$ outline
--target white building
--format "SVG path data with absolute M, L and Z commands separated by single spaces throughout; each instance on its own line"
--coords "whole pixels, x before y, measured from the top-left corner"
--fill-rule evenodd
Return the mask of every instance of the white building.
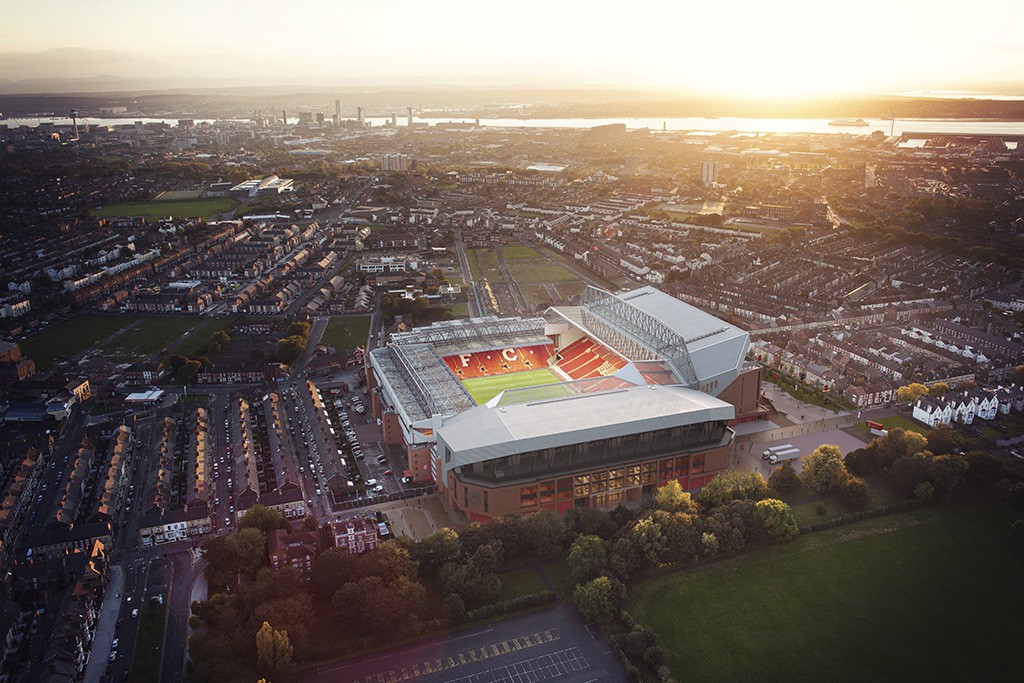
M 705 160 L 701 162 L 701 180 L 704 187 L 717 185 L 718 181 L 718 170 L 719 168 L 718 161 L 712 160 Z

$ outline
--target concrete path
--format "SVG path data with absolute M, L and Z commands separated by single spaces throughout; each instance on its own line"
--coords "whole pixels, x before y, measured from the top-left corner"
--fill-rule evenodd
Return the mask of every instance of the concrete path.
M 121 596 L 124 586 L 124 573 L 122 567 L 118 565 L 113 565 L 110 570 L 110 574 L 91 647 L 91 651 L 84 675 L 84 683 L 99 683 L 106 670 L 112 641 L 115 633 L 121 604 Z

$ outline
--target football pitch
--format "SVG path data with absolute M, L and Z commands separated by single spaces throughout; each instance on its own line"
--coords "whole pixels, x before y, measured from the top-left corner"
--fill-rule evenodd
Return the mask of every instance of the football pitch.
M 466 379 L 463 382 L 472 397 L 479 404 L 485 403 L 506 389 L 556 384 L 564 381 L 551 370 L 546 368 L 539 369 L 500 375 Z M 541 391 L 537 398 L 547 398 L 546 392 Z

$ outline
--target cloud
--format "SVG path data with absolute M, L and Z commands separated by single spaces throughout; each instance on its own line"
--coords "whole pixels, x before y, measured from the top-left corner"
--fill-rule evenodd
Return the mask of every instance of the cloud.
M 167 76 L 173 69 L 170 65 L 156 59 L 143 57 L 124 51 L 71 47 L 32 52 L 24 51 L 10 51 L 0 53 L 0 78 L 19 80 L 60 77 L 65 78 L 86 78 L 104 74 L 112 74 L 118 76 Z

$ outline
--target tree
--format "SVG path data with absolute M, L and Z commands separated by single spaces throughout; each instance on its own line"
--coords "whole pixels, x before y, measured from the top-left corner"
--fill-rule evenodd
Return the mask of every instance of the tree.
M 862 510 L 866 509 L 870 501 L 868 486 L 860 477 L 850 476 L 840 489 L 840 501 L 843 506 L 855 510 Z
M 534 557 L 551 557 L 562 554 L 564 548 L 567 527 L 564 520 L 558 515 L 549 510 L 540 510 L 524 519 L 522 530 Z
M 266 546 L 266 538 L 261 530 L 253 528 L 243 529 L 228 538 L 233 547 L 239 571 L 246 574 L 254 575 L 267 563 Z
M 360 573 L 364 576 L 377 576 L 382 578 L 385 582 L 390 583 L 402 577 L 414 580 L 417 576 L 417 563 L 411 559 L 409 551 L 394 542 L 385 542 L 379 546 L 377 550 L 360 558 Z
M 781 466 L 774 469 L 768 480 L 768 484 L 771 489 L 783 494 L 794 492 L 800 487 L 801 483 L 799 477 L 794 468 L 791 461 L 787 460 Z
M 261 674 L 270 675 L 279 675 L 290 667 L 292 661 L 293 651 L 286 631 L 273 629 L 266 620 L 256 635 L 257 669 Z
M 339 548 L 330 548 L 319 554 L 316 560 L 310 579 L 310 583 L 313 594 L 321 599 L 330 599 L 342 585 L 358 578 L 357 573 L 358 558 Z
M 696 506 L 693 502 L 689 493 L 682 490 L 681 486 L 677 480 L 672 480 L 657 489 L 654 502 L 656 508 L 669 512 L 677 512 L 696 513 Z
M 410 556 L 419 563 L 419 569 L 424 573 L 435 578 L 444 564 L 456 560 L 460 554 L 461 546 L 459 535 L 452 529 L 446 527 L 439 530 L 409 547 Z
M 645 518 L 639 520 L 630 528 L 623 533 L 614 545 L 611 560 L 611 567 L 622 579 L 626 579 L 637 571 L 653 567 L 658 563 L 667 548 L 667 543 L 659 525 L 650 518 Z
M 308 322 L 294 322 L 290 324 L 285 333 L 285 337 L 299 336 L 304 338 L 308 338 L 310 332 L 311 326 Z
M 319 523 L 315 515 L 311 513 L 304 518 L 299 528 L 302 531 L 312 532 L 317 530 Z
M 1010 378 L 1013 383 L 1019 385 L 1024 383 L 1024 364 L 1016 366 L 1010 374 Z
M 210 350 L 215 353 L 220 353 L 230 343 L 231 338 L 227 331 L 222 329 L 213 334 L 210 341 Z
M 278 528 L 284 528 L 285 522 L 283 515 L 276 509 L 257 504 L 249 508 L 238 521 L 238 529 L 255 528 L 260 530 L 268 535 L 274 530 Z
M 922 435 L 916 432 L 902 429 L 892 429 L 886 434 L 873 440 L 869 447 L 877 450 L 879 468 L 889 468 L 899 458 L 912 455 L 925 450 L 927 446 L 927 439 Z
M 729 501 L 742 499 L 751 500 L 760 500 L 768 495 L 768 486 L 763 477 L 760 473 L 743 473 L 735 470 L 731 470 L 718 475 L 702 488 L 697 497 L 697 502 L 703 510 L 708 511 Z
M 889 471 L 890 478 L 894 487 L 906 496 L 914 495 L 916 486 L 928 479 L 930 453 L 922 452 L 912 455 L 902 457 L 895 461 Z
M 768 536 L 777 541 L 786 541 L 798 536 L 799 530 L 789 505 L 777 499 L 765 499 L 755 503 L 755 510 L 758 518 Z
M 935 494 L 937 499 L 943 502 L 949 502 L 966 476 L 969 466 L 967 461 L 963 456 L 953 454 L 949 455 L 941 455 L 930 459 L 929 466 L 928 479 L 935 488 Z
M 928 388 L 928 397 L 939 397 L 949 392 L 950 388 L 948 384 L 944 382 L 937 382 Z
M 610 624 L 615 613 L 615 602 L 611 580 L 607 577 L 603 576 L 594 579 L 587 583 L 575 587 L 573 594 L 573 599 L 581 614 L 589 621 L 595 622 L 603 626 Z
M 594 578 L 607 568 L 607 554 L 603 542 L 599 537 L 591 535 L 581 535 L 573 542 L 568 555 L 568 563 L 571 570 L 574 583 L 581 584 Z
M 918 383 L 912 383 L 905 386 L 899 387 L 896 392 L 896 397 L 897 401 L 913 402 L 929 394 L 929 389 L 924 384 Z
M 459 594 L 454 593 L 450 593 L 445 596 L 444 603 L 445 611 L 451 621 L 457 623 L 463 621 L 466 616 L 466 611 L 465 602 Z
M 278 339 L 276 345 L 276 353 L 278 360 L 289 365 L 299 358 L 306 349 L 307 341 L 306 337 L 296 335 Z
M 842 454 L 838 447 L 834 445 L 824 444 L 804 458 L 803 467 L 800 477 L 802 482 L 816 492 L 823 493 L 838 490 L 847 480 L 849 476 L 844 463 Z
M 717 537 L 714 533 L 707 532 L 703 532 L 701 536 L 701 541 L 702 553 L 706 558 L 710 559 L 716 556 L 719 550 L 719 545 Z
M 175 382 L 182 385 L 190 385 L 196 382 L 198 373 L 201 368 L 201 362 L 194 360 L 186 360 L 175 372 Z

